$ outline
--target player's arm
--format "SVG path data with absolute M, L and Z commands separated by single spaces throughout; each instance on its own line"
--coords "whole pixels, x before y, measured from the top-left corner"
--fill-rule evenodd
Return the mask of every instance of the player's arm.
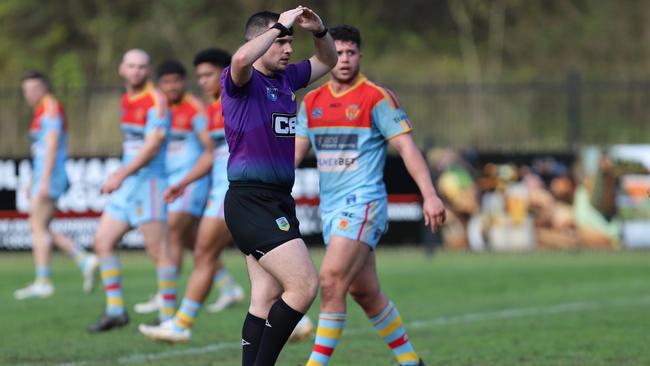
M 308 137 L 307 120 L 307 116 L 306 105 L 304 101 L 301 103 L 297 117 L 296 131 L 295 146 L 295 167 L 297 168 L 300 164 L 306 155 L 310 148 L 310 141 Z
M 296 136 L 295 143 L 295 167 L 297 168 L 300 164 L 308 152 L 310 148 L 310 141 L 308 137 L 304 136 Z
M 230 74 L 234 84 L 240 87 L 245 85 L 252 78 L 253 66 L 254 62 L 262 56 L 271 46 L 281 32 L 279 29 L 271 28 L 262 34 L 250 40 L 240 47 L 235 53 L 232 58 L 230 70 Z M 303 7 L 299 7 L 283 12 L 279 17 L 278 22 L 287 28 L 291 27 L 296 19 L 303 11 Z
M 40 186 L 38 191 L 39 196 L 47 197 L 49 193 L 49 187 L 51 175 L 54 168 L 59 140 L 59 133 L 55 130 L 51 130 L 46 134 L 45 141 L 45 147 L 44 166 L 40 182 Z
M 445 221 L 445 210 L 444 205 L 438 196 L 432 182 L 429 170 L 420 151 L 414 141 L 410 133 L 404 133 L 394 137 L 389 140 L 389 144 L 397 150 L 405 164 L 409 173 L 416 183 L 424 199 L 423 206 L 423 212 L 425 225 L 429 225 L 434 233 Z
M 113 173 L 104 184 L 101 190 L 104 193 L 110 193 L 118 189 L 126 178 L 134 174 L 152 160 L 159 152 L 164 141 L 166 132 L 163 127 L 158 127 L 151 130 L 151 132 L 146 135 L 144 143 L 132 160 L 128 164 L 123 166 Z
M 311 72 L 309 84 L 320 78 L 329 72 L 337 64 L 338 58 L 333 38 L 327 33 L 321 37 L 314 37 L 315 50 L 315 54 L 309 59 L 311 68 Z M 297 19 L 298 25 L 316 35 L 325 31 L 325 27 L 320 17 L 315 12 L 308 8 L 304 8 L 303 12 Z
M 199 139 L 203 146 L 204 150 L 197 160 L 194 166 L 182 180 L 178 183 L 169 187 L 165 192 L 164 197 L 167 202 L 172 202 L 183 194 L 184 189 L 189 185 L 209 173 L 212 167 L 214 156 L 214 146 L 207 130 L 204 130 L 199 133 Z

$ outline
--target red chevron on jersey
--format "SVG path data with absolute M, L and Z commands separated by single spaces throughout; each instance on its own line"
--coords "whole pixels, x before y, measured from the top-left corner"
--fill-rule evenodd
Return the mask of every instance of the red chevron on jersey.
M 129 95 L 128 93 L 124 93 L 121 99 L 121 122 L 124 124 L 130 124 L 145 127 L 147 120 L 147 115 L 151 108 L 155 108 L 157 116 L 164 116 L 165 112 L 166 100 L 160 91 L 154 88 L 152 84 L 148 83 L 145 87 L 144 90 L 134 95 Z
M 41 128 L 41 120 L 43 117 L 50 118 L 56 118 L 57 116 L 61 116 L 63 123 L 63 130 L 67 132 L 67 126 L 66 121 L 65 112 L 61 103 L 51 94 L 47 94 L 39 101 L 32 119 L 30 128 L 31 132 L 38 132 Z
M 224 121 L 222 109 L 221 97 L 210 102 L 207 107 L 208 127 L 208 131 L 215 131 L 224 129 Z
M 172 131 L 185 131 L 183 132 L 193 131 L 193 126 L 192 122 L 194 118 L 198 113 L 202 112 L 203 108 L 201 101 L 196 97 L 190 93 L 186 93 L 179 103 L 170 105 L 172 117 L 171 127 Z

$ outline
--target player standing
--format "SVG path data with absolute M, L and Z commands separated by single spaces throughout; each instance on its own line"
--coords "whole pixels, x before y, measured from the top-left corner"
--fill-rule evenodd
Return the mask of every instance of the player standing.
M 362 308 L 393 353 L 400 365 L 423 365 L 413 348 L 404 329 L 397 308 L 381 290 L 377 274 L 374 250 L 387 226 L 387 196 L 383 180 L 383 171 L 388 143 L 398 151 L 424 198 L 423 206 L 424 222 L 435 231 L 444 221 L 444 207 L 433 186 L 429 172 L 422 156 L 411 136 L 411 124 L 391 92 L 369 81 L 360 73 L 361 39 L 359 31 L 352 26 L 344 25 L 330 29 L 338 55 L 338 61 L 331 73 L 331 80 L 307 95 L 301 106 L 298 119 L 296 146 L 296 166 L 301 161 L 311 144 L 315 151 L 319 171 L 321 216 L 326 252 L 320 269 L 321 295 L 320 313 L 315 342 L 308 366 L 327 366 L 346 322 L 346 304 L 345 297 L 348 292 Z
M 108 178 L 102 187 L 102 192 L 112 194 L 100 219 L 94 241 L 94 248 L 100 260 L 101 274 L 107 297 L 105 312 L 96 323 L 88 327 L 89 332 L 102 332 L 126 325 L 129 321 L 124 305 L 121 284 L 121 266 L 115 249 L 122 236 L 133 227 L 137 227 L 143 234 L 145 247 L 156 261 L 159 289 L 162 299 L 159 315 L 161 321 L 171 318 L 174 314 L 176 293 L 176 267 L 171 258 L 168 237 L 166 205 L 163 198 L 163 192 L 166 187 L 165 160 L 170 124 L 170 116 L 165 98 L 148 80 L 150 70 L 148 53 L 139 49 L 132 49 L 124 54 L 119 70 L 120 76 L 125 80 L 126 92 L 121 99 L 121 127 L 123 134 L 123 151 L 122 166 Z
M 294 203 L 291 192 L 295 177 L 294 160 L 296 112 L 295 92 L 327 73 L 337 63 L 333 41 L 318 15 L 306 7 L 298 6 L 279 15 L 271 12 L 256 13 L 247 20 L 245 35 L 247 42 L 234 54 L 232 64 L 222 74 L 222 98 L 226 137 L 230 152 L 228 167 L 229 188 L 226 195 L 224 208 L 226 222 L 237 244 L 246 257 L 251 285 L 251 304 L 242 329 L 243 365 L 273 365 L 296 324 L 308 309 L 316 294 L 318 282 L 314 266 L 299 232 Z M 314 34 L 315 54 L 310 59 L 294 64 L 288 64 L 292 51 L 292 26 L 294 22 Z
M 14 292 L 14 297 L 18 300 L 37 297 L 49 297 L 55 292 L 51 280 L 50 260 L 52 243 L 74 259 L 81 269 L 83 277 L 83 288 L 85 292 L 91 292 L 94 282 L 94 274 L 98 264 L 97 259 L 94 255 L 86 253 L 83 248 L 77 245 L 69 238 L 50 229 L 50 225 L 56 213 L 56 200 L 68 189 L 68 180 L 65 168 L 67 156 L 67 136 L 65 114 L 62 106 L 51 93 L 49 83 L 45 75 L 39 72 L 33 71 L 26 74 L 22 81 L 22 90 L 25 100 L 34 110 L 30 131 L 32 159 L 32 179 L 30 193 L 30 214 L 29 219 L 33 244 L 32 252 L 36 269 L 36 277 L 33 283 Z

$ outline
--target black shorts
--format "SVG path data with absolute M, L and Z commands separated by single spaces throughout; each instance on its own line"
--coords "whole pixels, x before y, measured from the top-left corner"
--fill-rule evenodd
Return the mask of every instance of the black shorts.
M 225 221 L 239 249 L 246 255 L 252 255 L 258 260 L 265 254 L 277 247 L 291 240 L 300 238 L 299 225 L 295 211 L 295 202 L 289 191 L 281 187 L 261 183 L 237 182 L 231 182 L 224 200 L 224 215 Z

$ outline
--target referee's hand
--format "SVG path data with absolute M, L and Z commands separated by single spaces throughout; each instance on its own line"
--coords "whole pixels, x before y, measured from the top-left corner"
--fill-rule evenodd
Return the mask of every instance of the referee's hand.
M 280 14 L 278 21 L 281 24 L 288 28 L 292 27 L 297 17 L 301 15 L 305 9 L 301 6 L 298 7 L 294 8 L 286 11 Z
M 444 204 L 436 194 L 432 198 L 425 198 L 423 205 L 423 213 L 425 225 L 430 226 L 430 228 L 433 233 L 437 232 L 439 228 L 443 225 L 446 219 L 445 210 Z

